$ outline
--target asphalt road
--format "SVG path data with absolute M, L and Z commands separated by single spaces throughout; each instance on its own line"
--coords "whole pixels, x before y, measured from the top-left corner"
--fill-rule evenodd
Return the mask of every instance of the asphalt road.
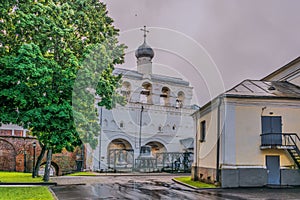
M 101 176 L 97 177 L 80 177 L 76 178 L 72 177 L 62 177 L 55 180 L 60 184 L 67 184 L 65 185 L 60 185 L 51 187 L 59 200 L 81 200 L 116 199 L 134 199 L 132 200 L 152 199 L 195 200 L 209 199 L 216 200 L 225 200 L 229 199 L 236 200 L 259 200 L 257 199 L 266 200 L 296 200 L 300 200 L 300 188 L 277 189 L 263 188 L 239 189 L 220 189 L 198 190 L 194 190 L 175 183 L 171 179 L 175 176 Z M 81 185 L 74 185 L 74 183 L 86 183 Z

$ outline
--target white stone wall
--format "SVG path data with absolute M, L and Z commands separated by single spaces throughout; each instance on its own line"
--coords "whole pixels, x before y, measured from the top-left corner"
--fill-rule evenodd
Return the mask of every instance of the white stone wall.
M 190 103 L 192 98 L 192 88 L 184 85 L 159 82 L 154 82 L 148 79 L 139 80 L 124 76 L 122 82 L 130 85 L 130 99 L 126 106 L 118 106 L 112 110 L 102 109 L 102 124 L 101 147 L 98 145 L 96 149 L 93 151 L 94 163 L 94 170 L 99 170 L 99 148 L 101 148 L 101 169 L 107 169 L 107 161 L 108 147 L 111 141 L 115 139 L 123 139 L 129 142 L 132 148 L 135 152 L 135 159 L 139 153 L 140 116 L 141 114 L 141 106 L 143 106 L 142 119 L 141 145 L 145 145 L 150 142 L 157 142 L 163 145 L 168 152 L 176 152 L 183 151 L 183 147 L 180 143 L 180 140 L 185 138 L 194 137 L 194 133 L 193 120 L 191 115 L 194 111 L 191 107 Z M 144 104 L 140 103 L 140 94 L 142 90 L 142 85 L 146 82 L 152 84 L 152 104 Z M 170 90 L 169 102 L 168 106 L 162 105 L 160 99 L 161 91 L 163 87 L 168 87 Z M 184 104 L 183 108 L 176 108 L 176 101 L 178 92 L 183 92 L 185 96 Z M 125 89 L 123 87 L 120 92 Z

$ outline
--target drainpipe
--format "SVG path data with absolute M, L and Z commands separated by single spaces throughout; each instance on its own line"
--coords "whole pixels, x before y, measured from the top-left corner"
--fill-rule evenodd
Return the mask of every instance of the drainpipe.
M 222 97 L 219 97 L 218 107 L 217 114 L 217 147 L 216 164 L 216 181 L 217 183 L 220 182 L 220 163 L 219 165 L 220 161 L 220 139 L 221 133 L 220 129 L 221 125 L 220 122 L 221 124 L 221 112 L 220 108 L 221 110 L 222 101 Z

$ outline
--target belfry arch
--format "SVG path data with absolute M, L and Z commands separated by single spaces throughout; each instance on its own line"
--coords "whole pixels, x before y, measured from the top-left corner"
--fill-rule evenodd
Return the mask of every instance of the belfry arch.
M 149 143 L 145 144 L 151 146 L 151 152 L 154 157 L 155 157 L 157 153 L 160 153 L 167 152 L 167 150 L 165 146 L 161 143 L 157 141 L 150 141 L 152 142 L 147 142 Z
M 109 144 L 107 148 L 108 156 L 108 168 L 112 169 L 115 171 L 132 171 L 132 170 L 134 163 L 134 150 L 133 152 L 132 146 L 126 139 L 118 138 L 113 140 L 112 140 Z

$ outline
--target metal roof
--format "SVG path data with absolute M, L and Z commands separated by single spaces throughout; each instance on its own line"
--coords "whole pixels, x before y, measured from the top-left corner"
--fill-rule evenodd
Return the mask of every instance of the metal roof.
M 296 98 L 300 98 L 300 87 L 285 81 L 273 81 L 251 80 L 244 80 L 244 81 L 234 87 L 226 92 L 225 93 L 224 95 L 230 97 L 230 96 L 239 97 L 277 97 Z
M 156 74 L 151 74 L 151 80 L 160 82 L 172 84 L 176 84 L 185 86 L 189 86 L 189 82 L 182 80 L 184 79 L 172 77 Z M 133 78 L 142 80 L 144 75 L 138 72 L 137 71 L 120 68 L 115 68 L 114 73 L 115 74 L 121 74 L 125 77 L 129 78 Z

